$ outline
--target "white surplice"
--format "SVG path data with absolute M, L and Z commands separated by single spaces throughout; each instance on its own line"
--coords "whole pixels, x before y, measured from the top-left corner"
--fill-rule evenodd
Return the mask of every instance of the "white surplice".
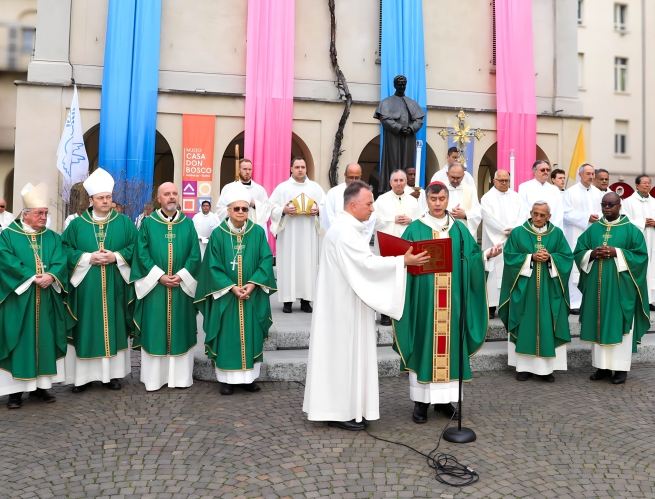
M 5 228 L 9 226 L 14 220 L 16 217 L 11 213 L 7 211 L 0 213 L 0 231 Z
M 277 252 L 276 259 L 279 302 L 294 302 L 297 298 L 309 301 L 313 300 L 318 262 L 318 232 L 320 228 L 320 219 L 326 195 L 320 185 L 306 178 L 304 182 L 298 183 L 291 177 L 276 187 L 270 198 L 272 207 L 271 214 L 271 231 L 277 238 Z M 319 216 L 301 215 L 283 215 L 283 208 L 294 199 L 298 198 L 302 193 L 307 198 L 313 199 L 319 208 Z
M 67 228 L 73 220 L 79 217 L 80 216 L 76 213 L 74 213 L 70 215 L 65 219 L 63 227 L 63 230 L 66 230 Z
M 230 183 L 225 185 L 222 190 L 216 206 L 216 214 L 218 218 L 218 225 L 228 217 L 227 210 L 227 193 L 238 184 L 240 184 L 247 189 L 251 197 L 255 202 L 248 212 L 248 217 L 252 222 L 261 226 L 268 235 L 267 227 L 267 223 L 269 219 L 271 210 L 271 206 L 269 202 L 267 193 L 263 186 L 252 180 L 248 183 L 244 183 L 240 181 Z
M 403 256 L 393 257 L 374 256 L 361 234 L 366 227 L 347 212 L 339 214 L 323 241 L 312 321 L 303 411 L 311 421 L 358 421 L 379 419 L 379 397 L 376 331 L 374 309 L 397 320 L 402 316 L 405 296 L 406 272 Z
M 477 190 L 463 183 L 456 187 L 454 187 L 448 183 L 447 186 L 449 193 L 449 197 L 448 210 L 450 211 L 458 205 L 466 211 L 467 220 L 461 220 L 468 228 L 473 237 L 477 242 L 477 232 L 482 218 L 481 213 L 481 208 L 477 194 Z
M 602 215 L 600 204 L 601 200 L 599 190 L 592 186 L 585 188 L 581 183 L 577 183 L 566 190 L 563 200 L 563 213 L 564 223 L 563 232 L 572 251 L 574 251 L 578 238 L 590 225 L 589 218 L 592 214 L 596 214 L 600 218 Z M 581 305 L 582 295 L 577 286 L 579 282 L 580 275 L 576 265 L 574 265 L 570 276 L 569 285 L 570 305 L 572 309 L 579 309 Z
M 397 237 L 401 237 L 408 226 L 395 223 L 395 217 L 399 215 L 405 215 L 414 220 L 420 216 L 420 211 L 418 202 L 415 198 L 404 192 L 399 196 L 391 190 L 378 197 L 374 204 L 375 210 L 377 217 L 375 221 L 375 232 L 383 232 Z M 375 254 L 379 254 L 379 243 L 376 235 L 374 249 Z
M 201 257 L 204 257 L 204 253 L 210 237 L 214 229 L 217 228 L 220 223 L 217 215 L 211 212 L 205 215 L 201 212 L 194 215 L 193 219 L 192 219 L 198 235 L 201 253 Z
M 644 198 L 638 192 L 634 192 L 629 198 L 622 201 L 622 213 L 628 216 L 629 220 L 643 232 L 646 242 L 648 253 L 648 268 L 647 275 L 648 297 L 650 305 L 655 303 L 655 227 L 646 227 L 646 218 L 655 219 L 655 199 L 650 195 Z
M 523 224 L 525 220 L 525 210 L 522 200 L 516 192 L 510 189 L 505 192 L 500 192 L 494 186 L 481 198 L 482 233 L 482 250 L 485 251 L 499 244 L 504 244 L 509 236 L 505 233 L 505 229 L 513 229 Z M 504 266 L 504 259 L 500 257 L 491 260 L 487 281 L 488 301 L 489 307 L 497 307 L 499 303 L 500 291 Z
M 320 219 L 322 230 L 326 233 L 334 222 L 339 214 L 344 212 L 344 194 L 347 184 L 344 182 L 330 189 L 327 194 Z M 378 215 L 374 212 L 368 221 L 364 222 L 365 228 L 362 234 L 365 239 L 369 242 L 374 231 L 375 221 Z
M 447 165 L 434 174 L 432 178 L 431 177 L 431 182 L 439 181 L 447 185 L 450 183 L 447 174 Z M 471 174 L 467 171 L 465 171 L 462 183 L 470 186 L 477 194 L 477 187 Z
M 546 201 L 549 206 L 551 215 L 550 222 L 563 230 L 563 196 L 560 190 L 556 187 L 548 182 L 542 183 L 533 178 L 523 183 L 519 186 L 518 193 L 523 201 L 526 212 L 526 221 L 530 216 L 530 212 L 535 202 L 540 201 Z

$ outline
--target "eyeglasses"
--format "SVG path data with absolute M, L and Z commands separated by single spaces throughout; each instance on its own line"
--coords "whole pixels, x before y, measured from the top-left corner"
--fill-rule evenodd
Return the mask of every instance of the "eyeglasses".
M 550 168 L 543 168 L 538 170 L 541 172 L 549 172 L 551 171 Z
M 6 205 L 0 205 L 0 208 L 6 208 Z
M 601 202 L 601 207 L 604 208 L 612 208 L 618 205 L 620 205 L 620 203 L 605 202 Z
M 47 210 L 45 211 L 34 211 L 33 214 L 37 216 L 39 218 L 43 217 L 47 217 L 48 216 L 48 212 Z
M 354 181 L 357 180 L 361 180 L 362 177 L 360 176 L 345 176 L 346 180 Z
M 249 211 L 249 207 L 243 207 L 237 206 L 235 207 L 229 208 L 235 212 L 242 212 L 246 213 Z
M 505 183 L 509 183 L 511 181 L 508 179 L 495 179 L 496 182 L 497 180 L 497 182 L 505 184 Z
M 545 214 L 537 213 L 532 212 L 531 214 L 533 218 L 545 218 L 549 216 L 549 214 Z

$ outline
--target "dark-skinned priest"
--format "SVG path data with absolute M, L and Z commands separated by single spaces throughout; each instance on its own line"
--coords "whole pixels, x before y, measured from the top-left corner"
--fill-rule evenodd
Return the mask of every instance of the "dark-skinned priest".
M 70 276 L 69 296 L 67 303 L 71 314 L 76 320 L 74 327 L 69 331 L 69 344 L 66 360 L 66 384 L 74 384 L 73 393 L 82 393 L 92 381 L 101 381 L 109 390 L 117 390 L 121 388 L 120 380 L 131 372 L 130 350 L 129 339 L 134 330 L 132 303 L 134 299 L 133 287 L 129 284 L 132 256 L 138 233 L 134 224 L 127 216 L 118 213 L 112 209 L 112 196 L 114 181 L 110 173 L 99 167 L 84 181 L 83 185 L 88 194 L 91 207 L 72 221 L 62 235 L 63 244 L 67 254 Z
M 254 380 L 259 377 L 261 364 L 263 360 L 263 343 L 272 324 L 270 301 L 269 296 L 276 291 L 276 283 L 273 271 L 272 255 L 264 229 L 249 219 L 251 198 L 247 188 L 237 185 L 224 194 L 228 217 L 212 232 L 205 254 L 196 293 L 196 307 L 204 316 L 203 328 L 206 334 L 204 351 L 214 364 L 218 381 L 223 384 L 219 392 L 223 395 L 233 395 L 235 385 L 242 385 L 246 391 L 255 392 L 261 390 Z
M 616 193 L 611 192 L 603 196 L 601 206 L 603 217 L 588 228 L 578 239 L 574 252 L 576 264 L 581 272 L 578 287 L 583 295 L 580 313 L 581 332 L 580 340 L 592 343 L 592 366 L 598 370 L 589 377 L 592 381 L 611 377 L 612 384 L 624 384 L 631 365 L 632 353 L 636 353 L 637 345 L 650 326 L 647 280 L 648 251 L 643 234 L 625 215 L 620 215 L 621 199 Z
M 417 276 L 408 275 L 404 310 L 400 320 L 394 320 L 394 349 L 401 357 L 401 372 L 409 372 L 410 399 L 415 402 L 412 420 L 419 424 L 427 422 L 427 410 L 433 403 L 436 410 L 451 418 L 456 410 L 450 403 L 459 401 L 459 322 L 462 305 L 460 298 L 461 286 L 467 299 L 465 306 L 463 373 L 465 381 L 471 380 L 469 357 L 475 354 L 481 347 L 485 339 L 489 320 L 486 286 L 485 265 L 487 259 L 499 255 L 503 250 L 496 245 L 483 254 L 466 225 L 452 216 L 447 210 L 449 199 L 449 189 L 439 181 L 430 184 L 425 190 L 428 210 L 424 215 L 410 224 L 403 234 L 403 238 L 411 241 L 450 238 L 452 242 L 453 267 L 451 273 L 426 274 Z M 460 272 L 460 256 L 461 238 L 464 244 L 464 279 Z
M 0 233 L 0 336 L 0 396 L 9 395 L 7 405 L 9 409 L 21 408 L 23 391 L 45 402 L 55 402 L 55 397 L 47 391 L 54 383 L 65 381 L 66 330 L 71 320 L 65 305 L 68 277 L 67 260 L 59 234 L 45 228 L 48 215 L 49 194 L 47 185 L 43 182 L 34 187 L 29 183 L 21 192 L 24 207 L 19 220 L 14 221 Z
M 573 264 L 573 254 L 561 229 L 550 223 L 550 207 L 546 201 L 538 201 L 533 204 L 530 214 L 531 218 L 511 232 L 504 247 L 504 268 L 500 296 L 499 316 L 509 333 L 508 344 L 508 364 L 516 368 L 516 380 L 525 381 L 534 375 L 547 382 L 554 382 L 553 370 L 567 370 L 566 344 L 570 343 L 568 282 Z
M 344 190 L 343 203 L 344 211 L 338 214 L 329 229 L 322 244 L 310 338 L 306 385 L 304 397 L 303 410 L 311 421 L 327 421 L 329 426 L 354 431 L 365 430 L 364 420 L 379 420 L 379 395 L 375 316 L 375 309 L 393 318 L 400 318 L 405 300 L 406 265 L 422 265 L 430 260 L 425 252 L 413 256 L 411 247 L 404 256 L 386 257 L 376 256 L 371 252 L 367 238 L 361 237 L 366 229 L 365 223 L 374 211 L 371 187 L 362 181 L 352 181 Z
M 196 309 L 194 303 L 198 275 L 201 263 L 201 255 L 197 232 L 192 221 L 177 209 L 179 196 L 177 187 L 169 182 L 161 185 L 158 189 L 157 199 L 161 206 L 142 222 L 134 252 L 130 279 L 134 283 L 137 300 L 134 313 L 135 333 L 133 348 L 141 350 L 141 380 L 148 391 L 155 391 L 167 384 L 169 388 L 187 388 L 193 384 L 192 376 L 194 361 L 192 349 L 197 343 Z

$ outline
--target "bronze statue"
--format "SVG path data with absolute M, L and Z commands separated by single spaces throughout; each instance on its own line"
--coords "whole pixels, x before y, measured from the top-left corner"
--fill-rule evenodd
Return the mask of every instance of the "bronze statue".
M 378 195 L 391 189 L 388 180 L 395 169 L 404 169 L 415 166 L 416 146 L 416 134 L 423 125 L 424 113 L 418 103 L 405 95 L 407 80 L 405 76 L 399 75 L 394 78 L 395 94 L 381 101 L 373 117 L 380 121 L 384 129 L 383 140 L 382 163 Z

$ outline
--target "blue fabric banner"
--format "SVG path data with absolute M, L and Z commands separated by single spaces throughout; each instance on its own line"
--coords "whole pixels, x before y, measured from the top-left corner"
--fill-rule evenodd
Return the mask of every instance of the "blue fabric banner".
M 98 164 L 109 171 L 124 189 L 118 188 L 117 197 L 122 201 L 126 189 L 139 198 L 135 203 L 140 205 L 151 200 L 154 171 L 159 65 L 161 15 L 161 0 L 109 0 L 101 105 L 99 160 Z
M 426 115 L 423 126 L 416 135 L 416 139 L 423 141 L 421 164 L 422 178 L 416 178 L 417 185 L 425 186 L 426 135 L 427 117 L 426 79 L 424 48 L 424 38 L 422 0 L 383 0 L 382 5 L 381 79 L 381 100 L 386 98 L 395 93 L 393 79 L 398 75 L 405 75 L 408 81 L 405 94 L 419 104 Z M 380 150 L 382 154 L 383 131 L 381 125 L 380 138 Z

